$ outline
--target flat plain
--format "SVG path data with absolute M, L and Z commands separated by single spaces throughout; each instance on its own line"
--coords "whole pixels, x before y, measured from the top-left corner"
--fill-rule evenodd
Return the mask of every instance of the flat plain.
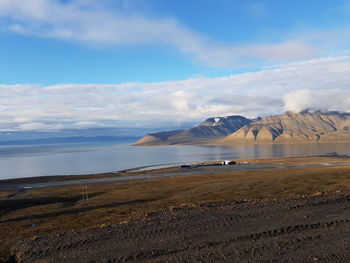
M 350 258 L 348 250 L 350 244 L 350 159 L 343 157 L 301 157 L 254 160 L 246 160 L 258 169 L 239 169 L 239 165 L 223 169 L 212 167 L 191 168 L 190 173 L 186 169 L 170 168 L 151 171 L 129 172 L 111 174 L 49 178 L 2 181 L 0 186 L 43 181 L 55 181 L 124 176 L 145 175 L 144 180 L 132 180 L 87 184 L 88 199 L 82 197 L 82 185 L 77 185 L 24 189 L 5 189 L 0 192 L 0 214 L 1 260 L 5 262 L 149 262 L 309 262 L 348 262 Z M 152 174 L 166 174 L 177 173 L 174 177 L 146 179 Z

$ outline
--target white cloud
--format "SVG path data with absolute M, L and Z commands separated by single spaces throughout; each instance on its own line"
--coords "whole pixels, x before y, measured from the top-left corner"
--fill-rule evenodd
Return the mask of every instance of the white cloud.
M 325 111 L 333 111 L 350 112 L 350 90 L 343 89 L 315 90 L 304 89 L 291 92 L 284 95 L 284 99 L 285 105 L 284 110 L 289 111 L 298 112 L 309 109 Z
M 187 121 L 200 121 L 208 117 L 240 114 L 249 117 L 255 117 L 259 115 L 276 114 L 281 113 L 285 110 L 298 111 L 309 108 L 328 110 L 350 111 L 350 57 L 330 57 L 287 64 L 274 68 L 249 73 L 239 74 L 218 78 L 196 78 L 179 81 L 174 81 L 150 83 L 94 84 L 69 84 L 49 86 L 27 85 L 0 85 L 0 130 L 79 128 L 79 127 L 124 126 L 146 125 L 150 127 L 163 123 L 173 123 Z
M 47 124 L 39 122 L 29 122 L 27 123 L 19 124 L 18 127 L 19 130 L 56 130 L 63 129 L 64 127 L 63 125 L 59 124 Z
M 76 41 L 90 44 L 109 45 L 147 44 L 156 45 L 170 45 L 183 52 L 191 54 L 200 63 L 213 67 L 234 67 L 255 59 L 264 60 L 289 60 L 308 59 L 318 54 L 318 49 L 301 39 L 293 38 L 277 43 L 247 45 L 243 46 L 226 43 L 219 43 L 193 30 L 186 28 L 173 18 L 152 18 L 138 13 L 110 8 L 104 0 L 76 0 L 64 4 L 57 0 L 0 0 L 0 17 L 7 21 L 6 29 L 16 33 L 34 36 L 60 39 L 70 41 Z

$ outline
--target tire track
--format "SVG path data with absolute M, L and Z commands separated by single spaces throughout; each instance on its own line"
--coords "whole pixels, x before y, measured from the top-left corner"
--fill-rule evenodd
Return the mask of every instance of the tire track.
M 32 240 L 23 241 L 13 249 L 18 262 L 35 262 L 40 260 L 62 262 L 84 262 L 88 261 L 103 262 L 218 262 L 273 262 L 272 258 L 276 258 L 278 262 L 316 262 L 337 262 L 350 262 L 350 255 L 348 251 L 350 244 L 350 221 L 349 206 L 350 196 L 338 194 L 318 196 L 274 202 L 216 202 L 153 213 L 149 216 L 131 219 L 126 223 L 86 230 L 69 232 L 53 235 L 42 236 Z

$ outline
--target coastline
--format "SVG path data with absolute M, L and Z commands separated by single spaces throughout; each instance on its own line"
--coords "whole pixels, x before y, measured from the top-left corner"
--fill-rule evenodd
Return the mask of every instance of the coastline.
M 295 168 L 302 167 L 316 167 L 326 165 L 334 166 L 335 165 L 347 165 L 346 161 L 350 161 L 350 156 L 344 155 L 336 155 L 332 156 L 326 155 L 319 156 L 289 157 L 284 157 L 280 158 L 276 157 L 259 159 L 253 159 L 233 160 L 238 162 L 234 166 L 217 165 L 211 167 L 212 164 L 221 164 L 222 161 L 213 161 L 194 163 L 184 166 L 191 166 L 190 169 L 181 169 L 183 163 L 165 164 L 154 165 L 138 167 L 120 171 L 114 171 L 105 173 L 78 175 L 50 176 L 29 177 L 9 179 L 0 180 L 0 190 L 25 189 L 60 186 L 90 184 L 112 182 L 118 182 L 131 180 L 141 180 L 165 177 L 192 175 L 211 172 L 215 169 L 215 173 L 226 172 L 252 171 L 270 169 L 270 170 Z M 303 163 L 308 158 L 307 164 Z M 343 159 L 343 163 L 338 161 Z
M 332 225 L 330 229 L 321 227 L 316 235 L 322 235 L 327 231 L 332 231 L 336 221 L 340 224 L 344 233 L 348 233 L 348 223 L 340 220 L 350 219 L 350 215 L 342 214 L 350 198 L 350 159 L 337 156 L 317 156 L 312 157 L 297 157 L 241 160 L 242 163 L 246 161 L 249 169 L 238 170 L 239 166 L 201 166 L 191 169 L 169 168 L 147 171 L 128 172 L 122 176 L 129 180 L 108 182 L 25 189 L 16 189 L 0 190 L 0 202 L 1 206 L 0 221 L 1 229 L 0 236 L 4 244 L 0 249 L 0 261 L 15 260 L 19 262 L 37 261 L 44 258 L 49 261 L 60 256 L 55 252 L 58 247 L 44 247 L 40 240 L 63 247 L 60 253 L 71 259 L 76 250 L 85 251 L 80 245 L 75 248 L 72 244 L 83 240 L 92 246 L 88 251 L 97 252 L 93 245 L 106 246 L 103 236 L 108 236 L 109 231 L 116 231 L 116 236 L 120 236 L 119 232 L 125 226 L 127 230 L 126 235 L 134 235 L 133 229 L 144 226 L 145 237 L 136 235 L 133 240 L 137 242 L 153 244 L 153 248 L 149 247 L 144 259 L 150 261 L 160 259 L 169 260 L 176 259 L 176 255 L 182 255 L 184 260 L 193 252 L 183 255 L 179 251 L 171 255 L 161 252 L 157 258 L 148 257 L 160 246 L 159 240 L 168 240 L 167 233 L 173 238 L 182 238 L 171 231 L 166 222 L 170 223 L 173 217 L 181 218 L 179 224 L 189 217 L 188 229 L 198 226 L 208 233 L 208 243 L 213 241 L 211 237 L 216 236 L 210 231 L 221 231 L 217 243 L 226 242 L 226 234 L 232 233 L 231 238 L 238 238 L 242 235 L 232 230 L 236 221 L 229 220 L 236 215 L 231 213 L 237 207 L 241 207 L 243 223 L 256 217 L 257 221 L 251 223 L 258 230 L 245 233 L 247 242 L 256 242 L 255 234 L 290 227 L 283 221 L 291 216 L 290 211 L 298 215 L 290 224 L 307 226 L 305 231 L 293 231 L 302 235 L 313 235 L 309 230 L 313 224 L 322 226 L 325 222 Z M 263 215 L 248 216 L 258 210 L 261 215 L 273 213 L 277 203 L 280 207 L 276 214 L 280 216 L 272 219 L 278 224 L 270 229 L 264 229 L 259 220 L 265 220 Z M 123 255 L 119 260 L 129 256 L 133 258 L 141 252 L 136 245 L 133 250 L 123 250 L 123 243 L 116 243 L 113 251 L 126 251 L 128 255 Z M 187 240 L 199 246 L 203 245 L 197 236 L 200 232 L 189 230 Z M 311 202 L 320 205 L 305 208 L 316 216 L 304 219 L 304 205 Z M 265 241 L 270 242 L 270 238 L 277 238 L 284 242 L 289 235 L 272 236 L 261 234 Z M 160 175 L 164 173 L 181 173 L 177 176 L 147 178 L 148 175 Z M 216 211 L 227 211 L 227 215 L 220 218 L 215 216 Z M 144 180 L 132 180 L 133 176 L 128 174 L 144 175 Z M 338 202 L 339 210 L 333 211 L 332 205 L 335 200 L 344 200 Z M 166 235 L 149 233 L 154 233 L 160 226 Z M 103 178 L 106 174 L 84 175 L 90 177 Z M 106 253 L 106 259 L 112 260 L 116 254 Z M 332 220 L 327 217 L 327 210 L 334 214 Z M 221 226 L 221 222 L 225 217 L 229 221 Z M 204 228 L 216 221 L 212 229 Z M 204 254 L 195 254 L 199 260 Z M 87 196 L 81 194 L 85 188 Z M 92 261 L 94 255 L 87 254 Z M 288 207 L 298 207 L 291 211 Z M 166 246 L 164 251 L 172 248 Z

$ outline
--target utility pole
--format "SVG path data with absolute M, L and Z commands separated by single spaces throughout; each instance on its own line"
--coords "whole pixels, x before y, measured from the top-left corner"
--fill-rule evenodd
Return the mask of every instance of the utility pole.
M 87 185 L 83 185 L 81 186 L 82 200 L 88 200 L 88 190 Z

